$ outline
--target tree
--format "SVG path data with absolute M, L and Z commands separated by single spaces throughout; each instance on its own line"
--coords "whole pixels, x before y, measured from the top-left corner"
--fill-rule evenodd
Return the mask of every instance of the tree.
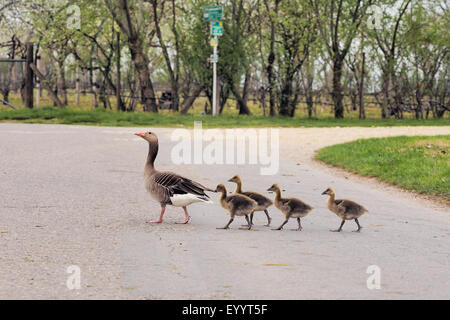
M 126 36 L 128 41 L 128 45 L 139 83 L 141 98 L 144 105 L 144 111 L 158 112 L 155 95 L 149 69 L 149 60 L 145 52 L 144 36 L 151 35 L 150 39 L 146 38 L 146 41 L 150 41 L 154 35 L 154 32 L 146 33 L 141 30 L 135 21 L 137 20 L 136 15 L 143 8 L 137 8 L 135 1 L 119 0 L 113 3 L 111 0 L 104 0 L 106 5 L 113 17 L 115 21 Z
M 332 97 L 334 105 L 334 114 L 335 118 L 344 118 L 343 92 L 341 82 L 344 61 L 352 43 L 356 36 L 368 9 L 371 5 L 375 4 L 375 0 L 308 0 L 310 4 L 315 11 L 316 15 L 320 20 L 319 27 L 320 33 L 326 46 L 329 55 L 332 61 L 333 78 L 332 87 Z
M 293 117 L 295 112 L 300 88 L 298 78 L 302 66 L 309 53 L 310 47 L 316 40 L 317 20 L 312 11 L 311 7 L 298 0 L 291 0 L 280 3 L 279 16 L 277 20 L 279 37 L 280 38 L 279 57 L 278 63 L 279 67 L 278 75 L 280 91 L 279 112 L 280 115 L 289 116 Z

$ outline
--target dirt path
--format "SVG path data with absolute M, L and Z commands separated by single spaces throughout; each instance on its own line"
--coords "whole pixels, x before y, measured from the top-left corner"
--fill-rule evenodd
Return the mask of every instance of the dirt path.
M 297 196 L 314 206 L 315 210 L 302 222 L 305 231 L 295 232 L 288 230 L 296 227 L 295 221 L 288 222 L 284 231 L 276 232 L 263 227 L 264 214 L 255 215 L 255 231 L 237 230 L 243 219 L 237 219 L 228 231 L 214 229 L 225 224 L 228 218 L 217 202 L 217 195 L 212 195 L 215 205 L 191 205 L 192 222 L 188 225 L 173 224 L 183 218 L 182 209 L 168 208 L 165 223 L 155 226 L 143 223 L 159 214 L 158 205 L 152 201 L 143 188 L 142 168 L 147 151 L 146 143 L 131 134 L 141 129 L 46 125 L 0 124 L 0 298 L 89 299 L 97 298 L 260 299 L 295 299 L 318 298 L 345 299 L 450 298 L 450 218 L 448 212 L 371 184 L 362 183 L 333 174 L 311 160 L 314 150 L 320 147 L 361 137 L 407 134 L 449 134 L 449 128 L 373 128 L 281 129 L 281 167 L 276 176 L 259 176 L 259 166 L 249 165 L 173 165 L 170 156 L 172 129 L 155 129 L 161 144 L 157 165 L 162 170 L 173 169 L 212 187 L 238 173 L 242 175 L 245 189 L 263 192 L 274 182 L 283 186 L 286 195 Z M 351 223 L 346 224 L 342 233 L 332 233 L 327 230 L 338 227 L 340 221 L 325 208 L 325 197 L 319 194 L 329 185 L 335 186 L 338 194 L 363 203 L 370 212 L 360 219 L 364 228 L 362 233 L 349 232 L 356 227 Z M 381 290 L 368 290 L 366 268 L 375 264 L 381 271 Z M 81 290 L 69 290 L 66 285 L 68 277 L 67 268 L 74 265 L 81 269 Z M 282 223 L 281 214 L 272 207 L 273 227 Z

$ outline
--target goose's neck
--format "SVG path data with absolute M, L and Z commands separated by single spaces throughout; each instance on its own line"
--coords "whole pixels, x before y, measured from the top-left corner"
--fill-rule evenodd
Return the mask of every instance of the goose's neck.
M 227 196 L 227 190 L 224 188 L 221 192 L 220 201 L 226 200 L 225 199 Z
M 221 191 L 220 202 L 222 206 L 223 207 L 225 208 L 229 207 L 227 205 L 226 199 L 227 195 L 227 190 L 225 189 Z
M 331 194 L 329 197 L 329 198 L 327 202 L 327 207 L 330 208 L 330 209 L 335 207 L 336 206 L 335 199 L 335 194 Z
M 276 189 L 275 192 L 275 197 L 274 199 L 276 202 L 280 200 L 281 198 L 281 191 L 280 189 Z
M 146 167 L 151 171 L 155 170 L 154 166 L 154 162 L 157 156 L 158 152 L 158 143 L 156 142 L 149 142 L 149 149 L 146 163 Z
M 236 186 L 235 193 L 242 193 L 242 183 L 243 182 L 239 181 L 237 183 L 236 181 Z

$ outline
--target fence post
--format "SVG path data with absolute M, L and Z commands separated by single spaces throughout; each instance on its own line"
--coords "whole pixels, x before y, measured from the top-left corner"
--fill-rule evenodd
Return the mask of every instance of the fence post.
M 29 42 L 27 43 L 26 44 L 26 61 L 25 76 L 25 80 L 24 97 L 25 107 L 29 108 L 33 108 L 34 99 L 33 94 L 33 71 L 30 66 L 33 62 L 33 44 Z

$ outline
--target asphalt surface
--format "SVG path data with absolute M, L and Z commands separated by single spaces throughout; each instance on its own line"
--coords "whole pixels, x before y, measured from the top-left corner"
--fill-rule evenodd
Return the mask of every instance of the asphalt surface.
M 218 195 L 212 194 L 214 205 L 196 204 L 189 207 L 192 219 L 189 225 L 173 224 L 184 219 L 183 211 L 179 208 L 168 207 L 164 224 L 150 225 L 144 222 L 159 216 L 159 205 L 153 201 L 144 189 L 142 172 L 148 144 L 132 134 L 144 129 L 45 125 L 9 124 L 1 123 L 0 128 L 0 299 L 116 299 L 322 299 L 450 299 L 450 215 L 445 209 L 399 196 L 394 192 L 334 175 L 306 161 L 295 161 L 295 152 L 302 153 L 302 147 L 311 150 L 310 139 L 296 139 L 294 148 L 282 142 L 280 170 L 273 176 L 260 176 L 258 165 L 174 165 L 170 159 L 172 129 L 155 129 L 160 141 L 160 152 L 155 166 L 161 170 L 172 170 L 213 188 L 219 183 L 225 183 L 231 192 L 235 185 L 225 182 L 236 172 L 243 177 L 243 190 L 253 190 L 273 196 L 264 191 L 273 183 L 281 184 L 285 195 L 298 197 L 316 208 L 302 222 L 304 231 L 295 233 L 296 220 L 290 221 L 283 231 L 273 231 L 262 225 L 266 222 L 264 213 L 256 213 L 254 231 L 238 230 L 245 219 L 237 217 L 229 230 L 216 230 L 226 224 L 228 216 L 218 203 Z M 359 219 L 363 229 L 361 233 L 353 233 L 357 226 L 352 222 L 347 222 L 342 233 L 329 232 L 339 226 L 340 220 L 325 208 L 326 198 L 320 194 L 327 186 L 334 186 L 338 196 L 361 202 L 370 212 Z M 380 289 L 367 289 L 367 267 L 377 265 L 380 271 Z M 73 265 L 80 267 L 81 289 L 68 290 L 67 281 L 71 275 L 66 269 Z M 269 210 L 275 227 L 282 223 L 282 214 L 273 207 Z M 330 134 L 326 129 L 298 129 L 317 136 Z

